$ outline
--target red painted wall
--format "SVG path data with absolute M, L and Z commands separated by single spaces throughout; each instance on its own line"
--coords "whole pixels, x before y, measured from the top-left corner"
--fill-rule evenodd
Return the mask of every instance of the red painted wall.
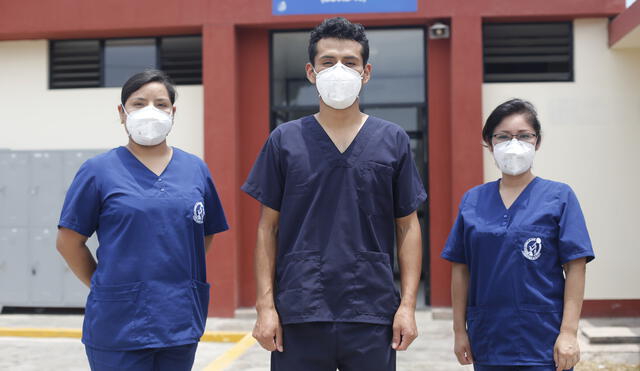
M 297 16 L 272 16 L 270 1 L 240 0 L 166 0 L 159 2 L 150 0 L 97 2 L 80 0 L 0 0 L 0 40 L 157 36 L 162 35 L 203 33 L 203 61 L 205 158 L 214 176 L 232 230 L 217 236 L 207 262 L 209 281 L 213 283 L 210 316 L 232 316 L 236 307 L 254 305 L 253 250 L 259 209 L 258 204 L 239 190 L 269 132 L 269 30 L 301 28 L 311 28 L 323 19 L 323 15 Z M 367 14 L 349 15 L 350 20 L 369 26 L 426 25 L 438 20 L 450 23 L 452 36 L 450 40 L 429 40 L 427 53 L 428 89 L 431 275 L 432 305 L 449 306 L 450 265 L 438 257 L 457 211 L 458 201 L 468 188 L 483 181 L 480 135 L 482 114 L 481 97 L 482 73 L 481 24 L 483 19 L 500 20 L 572 19 L 579 17 L 616 15 L 625 9 L 624 0 L 511 1 L 507 0 L 420 0 L 417 13 Z M 606 305 L 585 303 L 585 309 L 602 310 Z
M 609 25 L 609 45 L 612 46 L 634 29 L 640 25 L 640 2 L 635 2 L 627 9 L 616 17 Z

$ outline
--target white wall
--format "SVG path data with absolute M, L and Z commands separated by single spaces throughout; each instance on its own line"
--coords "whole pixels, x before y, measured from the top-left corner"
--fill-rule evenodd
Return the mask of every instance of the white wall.
M 534 163 L 534 173 L 544 178 L 565 182 L 571 185 L 581 202 L 596 254 L 596 260 L 588 265 L 586 295 L 587 299 L 640 299 L 639 271 L 640 251 L 637 232 L 640 228 L 640 167 L 638 162 L 640 158 L 640 50 L 613 51 L 607 47 L 607 19 L 582 19 L 574 22 L 575 52 L 575 83 L 504 83 L 483 84 L 483 111 L 485 119 L 497 105 L 510 98 L 519 97 L 529 100 L 536 106 L 542 123 L 543 141 Z M 500 176 L 489 152 L 485 150 L 485 182 L 496 179 Z
M 48 44 L 46 40 L 35 41 L 0 41 L 0 148 L 20 150 L 67 149 L 105 149 L 127 144 L 127 136 L 121 124 L 116 110 L 119 103 L 120 88 L 62 89 L 48 90 Z M 168 138 L 168 143 L 202 157 L 204 150 L 203 127 L 203 89 L 201 85 L 194 86 L 178 86 L 177 113 L 174 127 Z

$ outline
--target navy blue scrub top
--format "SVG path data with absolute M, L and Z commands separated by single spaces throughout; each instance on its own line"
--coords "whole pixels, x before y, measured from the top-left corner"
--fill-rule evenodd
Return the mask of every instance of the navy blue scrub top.
M 399 304 L 399 295 L 394 284 L 392 269 L 394 260 L 395 219 L 409 215 L 427 198 L 411 154 L 410 141 L 404 130 L 398 125 L 370 116 L 344 154 L 340 153 L 322 127 L 312 115 L 307 117 L 280 125 L 271 133 L 242 189 L 266 206 L 280 212 L 276 264 L 276 306 L 283 324 L 324 321 L 390 324 Z
M 499 181 L 491 182 L 471 189 L 464 195 L 457 218 L 441 256 L 449 261 L 467 264 L 470 272 L 467 315 L 467 325 L 474 361 L 481 365 L 553 365 L 553 349 L 562 321 L 565 281 L 562 265 L 578 258 L 594 259 L 594 255 L 583 215 L 576 196 L 568 185 L 535 177 L 507 210 L 499 194 Z
M 67 193 L 58 226 L 73 230 L 88 237 L 96 232 L 98 237 L 97 268 L 91 279 L 91 290 L 87 300 L 83 330 L 83 343 L 96 348 L 110 350 L 129 350 L 146 348 L 175 346 L 197 342 L 203 333 L 209 303 L 209 285 L 206 281 L 204 237 L 228 229 L 223 210 L 207 166 L 197 157 L 174 147 L 171 161 L 159 177 L 146 167 L 124 147 L 119 147 L 88 160 L 80 168 Z

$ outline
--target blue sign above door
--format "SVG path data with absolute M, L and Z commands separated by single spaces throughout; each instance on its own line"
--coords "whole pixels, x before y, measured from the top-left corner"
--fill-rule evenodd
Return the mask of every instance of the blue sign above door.
M 272 9 L 273 15 L 291 15 L 314 14 L 333 14 L 356 13 L 379 13 L 402 12 L 417 12 L 417 0 L 272 0 Z

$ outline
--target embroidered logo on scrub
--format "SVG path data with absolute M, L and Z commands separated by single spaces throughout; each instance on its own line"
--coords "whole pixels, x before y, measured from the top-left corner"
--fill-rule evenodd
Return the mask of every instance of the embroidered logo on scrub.
M 537 260 L 541 256 L 542 244 L 541 238 L 529 238 L 524 244 L 523 248 L 522 253 L 527 259 L 532 260 Z
M 205 212 L 204 206 L 202 202 L 196 202 L 194 206 L 193 213 L 193 219 L 196 223 L 201 224 L 203 224 L 204 220 Z

